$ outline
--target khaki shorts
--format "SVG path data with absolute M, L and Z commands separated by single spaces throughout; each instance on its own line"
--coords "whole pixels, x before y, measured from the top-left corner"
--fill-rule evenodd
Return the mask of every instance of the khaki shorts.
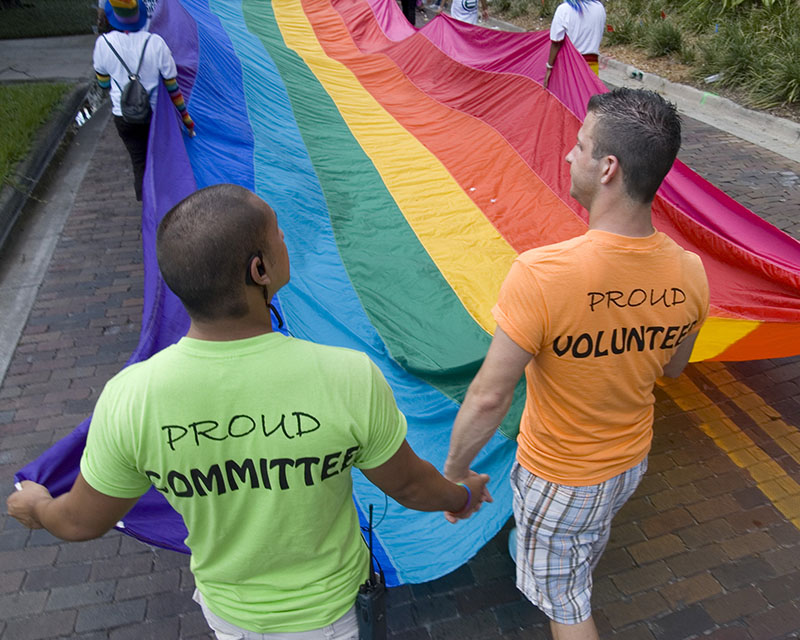
M 241 628 L 221 618 L 209 610 L 199 591 L 196 588 L 192 599 L 200 605 L 209 627 L 214 631 L 218 640 L 359 640 L 358 624 L 354 606 L 339 619 L 324 627 L 314 630 L 298 632 L 258 633 Z

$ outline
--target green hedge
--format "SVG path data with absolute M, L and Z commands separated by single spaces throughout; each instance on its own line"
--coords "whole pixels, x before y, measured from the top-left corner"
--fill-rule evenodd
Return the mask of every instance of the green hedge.
M 800 105 L 800 0 L 606 0 L 607 22 L 614 28 L 607 35 L 604 42 L 609 45 L 622 44 L 635 46 L 653 57 L 672 55 L 679 61 L 692 67 L 698 80 L 710 76 L 719 77 L 718 84 L 710 85 L 736 89 L 738 96 L 750 106 L 769 107 L 780 105 Z M 549 18 L 560 0 L 494 0 L 492 6 L 511 16 L 525 14 Z
M 21 0 L 17 3 L 9 0 L 0 0 L 0 33 L 0 39 L 10 39 L 83 34 L 90 34 L 97 20 L 97 3 L 90 0 Z

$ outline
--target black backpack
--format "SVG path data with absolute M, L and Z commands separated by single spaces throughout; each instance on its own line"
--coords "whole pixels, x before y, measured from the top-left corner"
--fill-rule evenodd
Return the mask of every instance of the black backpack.
M 120 106 L 124 121 L 133 124 L 144 124 L 149 122 L 152 112 L 149 95 L 138 76 L 150 36 L 148 35 L 141 53 L 136 71 L 134 74 L 122 58 L 103 34 L 102 37 L 128 73 L 128 82 L 123 88 L 114 80 L 121 91 Z

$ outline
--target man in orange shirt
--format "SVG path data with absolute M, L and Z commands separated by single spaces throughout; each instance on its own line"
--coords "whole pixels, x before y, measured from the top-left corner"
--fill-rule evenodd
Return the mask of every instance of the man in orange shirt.
M 468 475 L 469 465 L 503 420 L 521 374 L 526 374 L 527 399 L 520 425 L 517 458 L 511 473 L 517 529 L 517 585 L 550 619 L 555 640 L 598 639 L 590 608 L 592 573 L 609 539 L 611 519 L 637 487 L 645 471 L 652 437 L 654 385 L 659 375 L 678 376 L 687 363 L 699 328 L 708 314 L 708 286 L 701 260 L 652 227 L 651 207 L 656 191 L 672 166 L 680 145 L 680 121 L 674 107 L 650 91 L 620 89 L 590 98 L 587 116 L 566 159 L 570 165 L 571 195 L 589 211 L 589 230 L 581 237 L 522 253 L 512 266 L 493 311 L 498 326 L 485 361 L 473 381 L 455 421 L 444 475 L 457 482 Z

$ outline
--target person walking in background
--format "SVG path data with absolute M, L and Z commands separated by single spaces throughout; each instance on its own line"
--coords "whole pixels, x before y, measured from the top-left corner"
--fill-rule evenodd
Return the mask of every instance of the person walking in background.
M 194 192 L 165 215 L 157 231 L 157 259 L 165 282 L 184 304 L 191 321 L 187 336 L 146 360 L 129 366 L 107 383 L 95 407 L 77 479 L 69 492 L 54 499 L 42 485 L 27 481 L 7 499 L 9 514 L 30 528 L 43 528 L 66 540 L 86 540 L 100 536 L 114 526 L 153 485 L 186 522 L 196 600 L 219 639 L 358 640 L 354 602 L 369 570 L 369 554 L 361 535 L 352 493 L 352 468 L 359 468 L 369 481 L 408 508 L 427 511 L 443 510 L 451 521 L 472 515 L 485 499 L 488 476 L 472 473 L 459 484 L 450 482 L 413 452 L 406 440 L 406 420 L 381 372 L 365 353 L 303 341 L 271 331 L 272 298 L 290 279 L 289 255 L 273 209 L 253 193 L 239 186 L 223 183 Z
M 451 16 L 463 22 L 471 24 L 477 24 L 478 18 L 478 8 L 480 3 L 481 18 L 484 20 L 488 19 L 488 6 L 486 0 L 452 0 L 450 11 Z
M 606 15 L 605 8 L 601 0 L 566 0 L 556 8 L 551 24 L 550 33 L 551 43 L 543 85 L 546 89 L 559 52 L 567 36 L 595 73 L 599 75 L 599 65 L 598 60 L 599 48 L 606 26 Z
M 403 13 L 406 18 L 412 26 L 415 26 L 416 10 L 417 5 L 416 0 L 401 0 L 401 4 Z
M 143 122 L 129 122 L 123 117 L 121 102 L 123 91 L 130 80 L 130 73 L 136 73 L 149 96 L 151 108 L 155 110 L 158 84 L 162 78 L 189 135 L 194 136 L 194 123 L 189 114 L 177 82 L 177 70 L 171 51 L 161 37 L 143 30 L 149 18 L 137 0 L 106 0 L 105 13 L 112 30 L 98 38 L 94 46 L 93 63 L 99 86 L 110 91 L 115 126 L 129 154 L 133 166 L 135 194 L 138 201 L 142 201 L 142 187 L 147 151 L 150 126 L 150 118 Z
M 699 329 L 708 314 L 709 286 L 701 260 L 652 227 L 651 204 L 680 147 L 680 121 L 674 106 L 651 91 L 621 89 L 592 97 L 574 148 L 566 155 L 571 177 L 570 194 L 589 211 L 589 231 L 577 238 L 527 251 L 516 259 L 502 287 L 493 313 L 498 325 L 486 358 L 470 386 L 454 424 L 444 475 L 453 481 L 468 477 L 472 460 L 494 433 L 509 409 L 519 377 L 526 376 L 526 402 L 520 424 L 517 457 L 511 471 L 516 532 L 517 587 L 549 618 L 555 640 L 597 640 L 591 609 L 592 574 L 609 539 L 612 518 L 634 492 L 646 470 L 654 415 L 654 385 L 659 375 L 678 376 L 687 363 Z

